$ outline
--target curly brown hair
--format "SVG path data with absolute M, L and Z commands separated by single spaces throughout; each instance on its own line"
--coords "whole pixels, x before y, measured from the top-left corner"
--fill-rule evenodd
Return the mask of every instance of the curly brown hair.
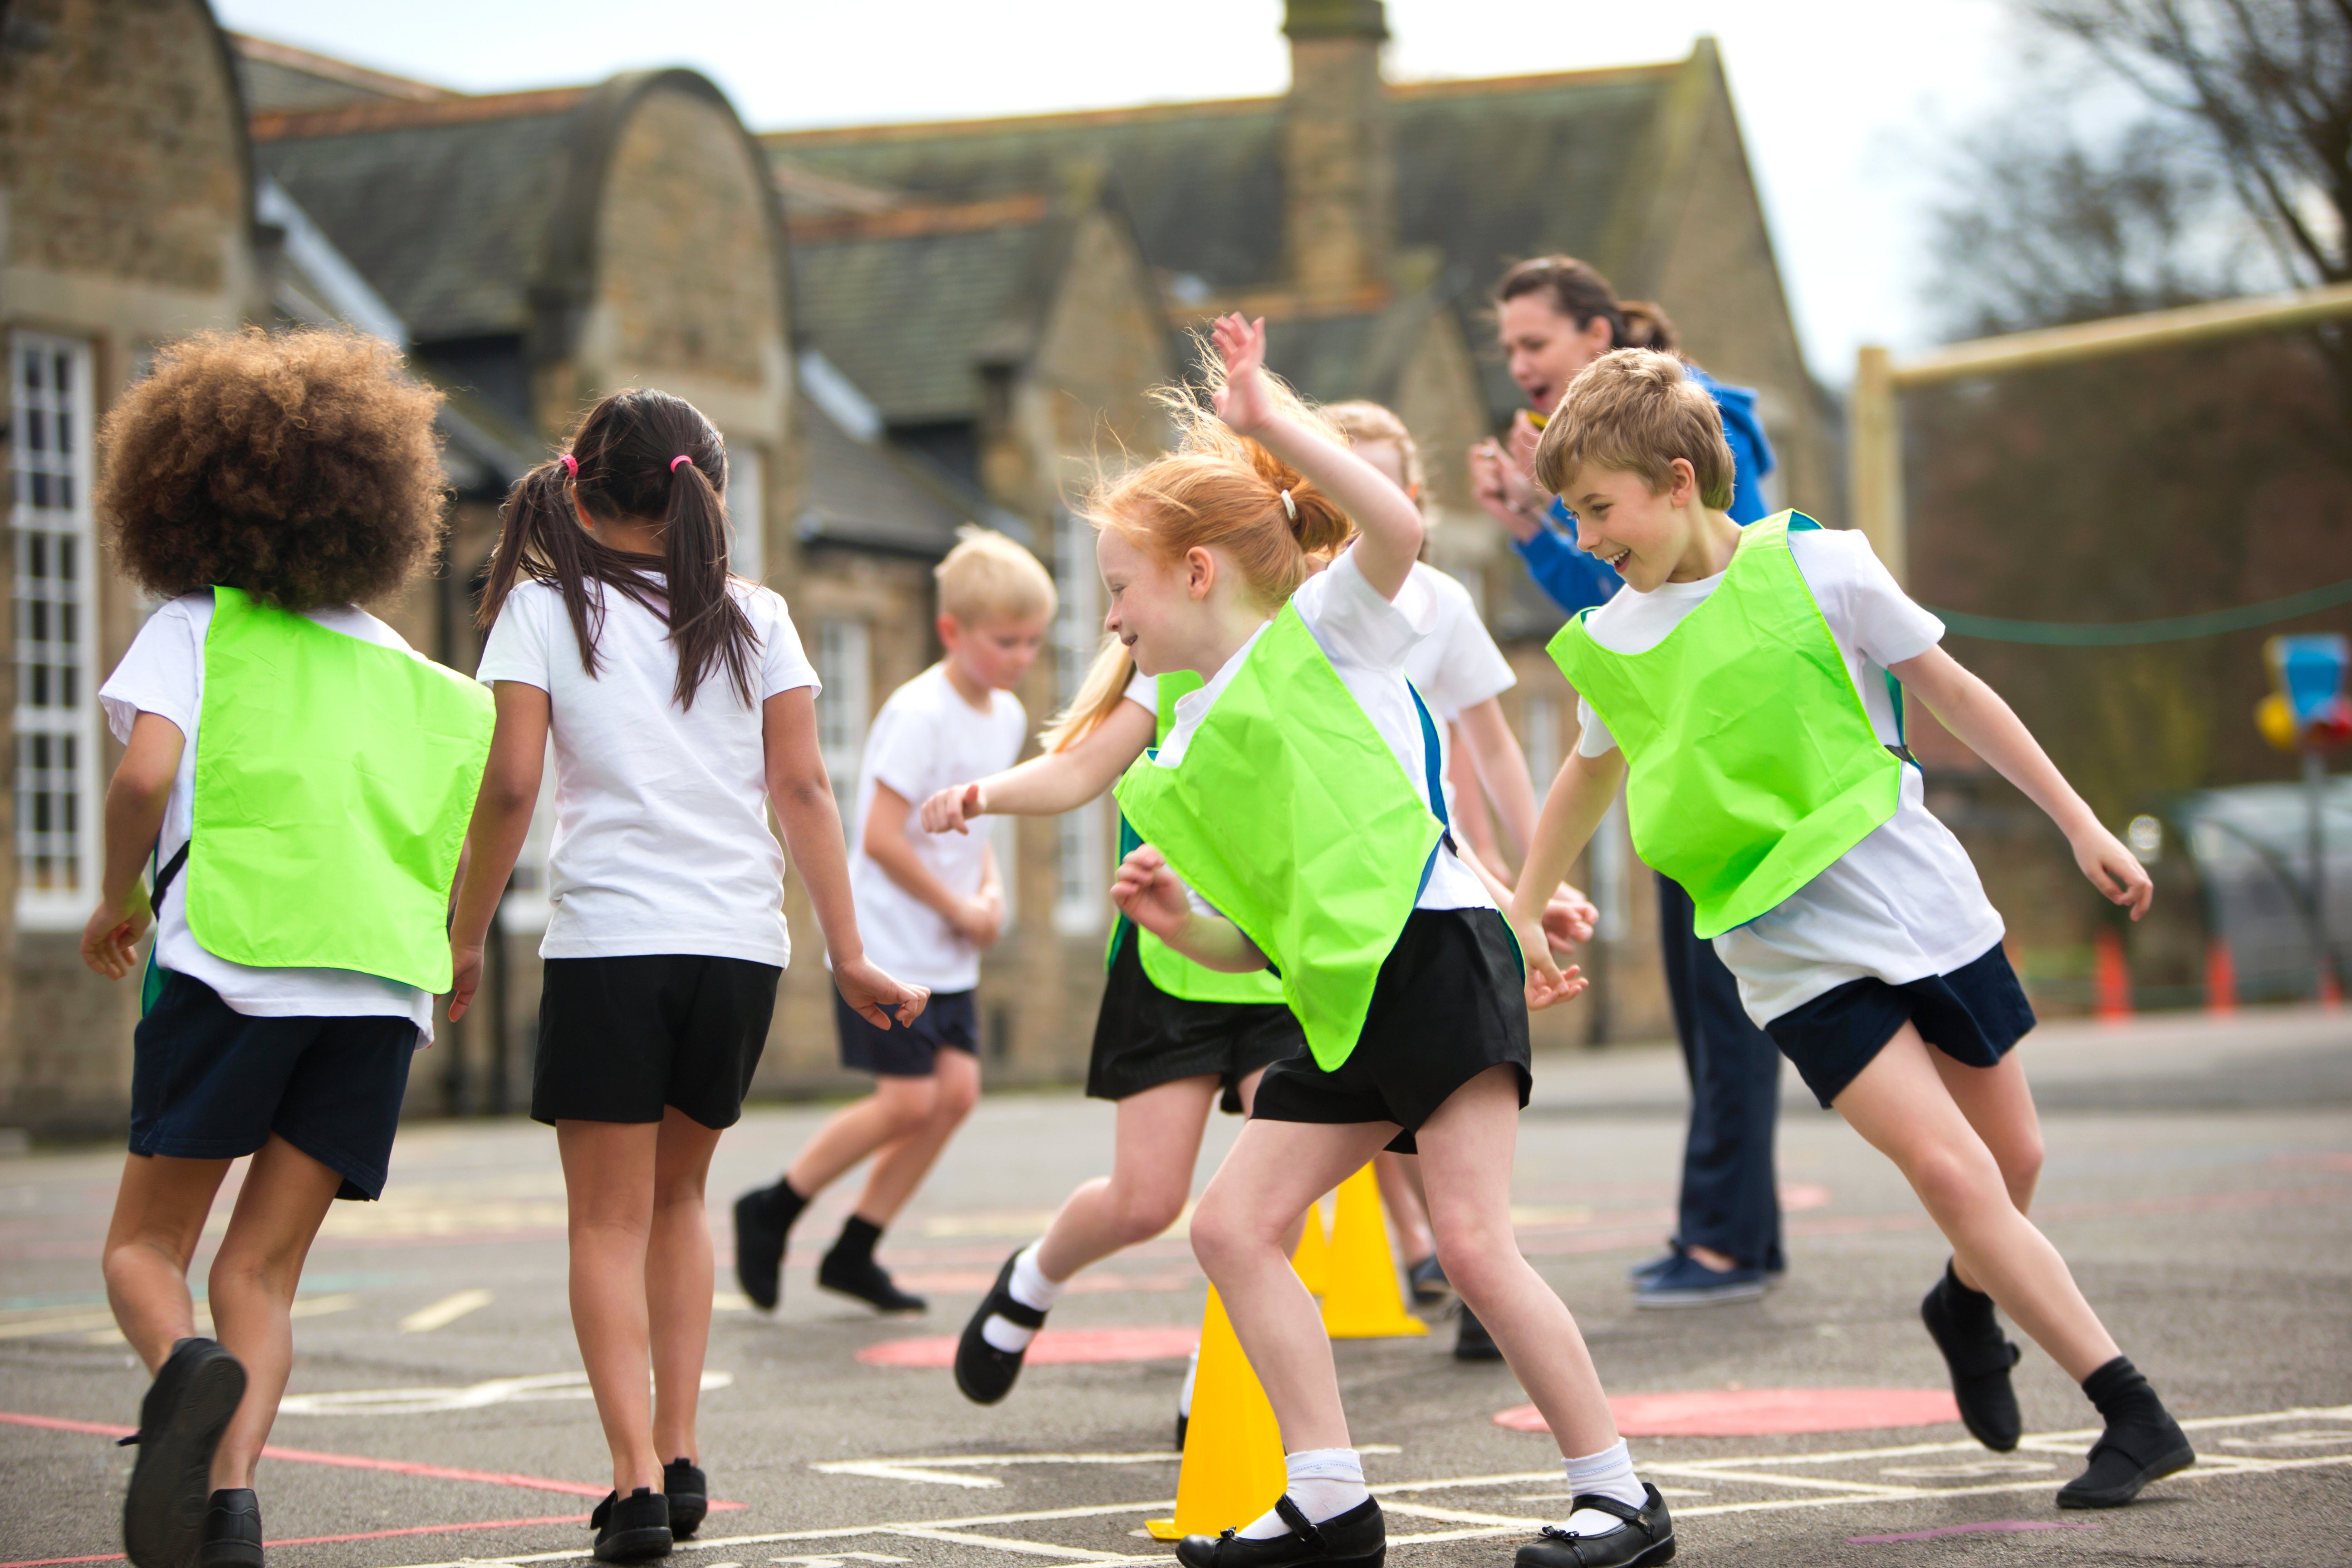
M 109 461 L 94 498 L 123 571 L 147 591 L 164 598 L 214 585 L 229 585 L 289 610 L 380 599 L 400 589 L 432 560 L 443 533 L 446 493 L 433 423 L 441 395 L 404 374 L 401 354 L 387 343 L 347 331 L 306 329 L 277 333 L 251 329 L 192 335 L 159 350 L 152 374 L 130 389 L 106 418 L 101 435 Z

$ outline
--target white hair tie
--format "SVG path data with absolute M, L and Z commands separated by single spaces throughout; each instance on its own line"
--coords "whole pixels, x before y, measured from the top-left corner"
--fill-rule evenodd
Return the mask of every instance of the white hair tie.
M 1282 489 L 1280 495 L 1287 518 L 1294 522 L 1297 520 L 1297 510 L 1290 489 Z

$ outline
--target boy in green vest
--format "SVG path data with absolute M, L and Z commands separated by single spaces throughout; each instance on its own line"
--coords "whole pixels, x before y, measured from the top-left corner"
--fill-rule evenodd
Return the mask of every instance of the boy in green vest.
M 1743 1004 L 1818 1096 L 1901 1167 L 1955 1253 L 1922 1310 L 1970 1433 L 1999 1452 L 2017 1445 L 2021 1423 L 2009 1373 L 2019 1354 L 1994 1321 L 1996 1302 L 2080 1384 L 2105 1421 L 2085 1472 L 2057 1494 L 2063 1508 L 2116 1507 L 2196 1458 L 2179 1426 L 2099 1322 L 2053 1246 L 2026 1217 L 2042 1155 L 2036 1115 L 2013 1046 L 2035 1020 L 2000 945 L 2004 931 L 1958 841 L 1925 807 L 1920 774 L 1901 741 L 1903 691 L 1923 699 L 1949 731 L 2050 814 L 2093 886 L 2139 919 L 2153 894 L 2147 873 L 2074 793 L 2005 702 L 1938 647 L 1943 626 L 1905 595 L 1857 532 L 1828 531 L 1791 511 L 1741 528 L 1727 516 L 1733 466 L 1714 403 L 1675 358 L 1630 349 L 1600 358 L 1572 383 L 1538 447 L 1538 477 L 1575 512 L 1580 547 L 1620 572 L 1628 590 L 1569 622 L 1549 650 L 1579 693 L 1582 738 L 1550 789 L 1511 915 L 1524 933 L 1624 782 L 1633 842 L 1645 861 L 1691 892 L 1696 925 L 1738 980 Z M 1530 1005 L 1558 1001 L 1565 987 L 1540 943 L 1531 946 Z
M 381 1194 L 413 1051 L 431 1040 L 434 997 L 452 982 L 446 928 L 448 896 L 492 729 L 488 693 L 420 656 L 356 602 L 388 598 L 429 562 L 441 532 L 443 479 L 432 426 L 438 395 L 406 379 L 392 348 L 354 335 L 198 336 L 170 347 L 108 418 L 109 472 L 97 500 L 122 570 L 160 602 L 99 696 L 124 754 L 107 793 L 100 897 L 81 940 L 86 963 L 117 981 L 134 973 L 138 938 L 156 925 L 133 1060 L 130 1150 L 103 1254 L 107 1290 L 120 1328 L 154 1376 L 142 1403 L 124 1516 L 125 1550 L 138 1568 L 260 1568 L 263 1534 L 252 1478 L 291 1366 L 289 1312 L 306 1253 L 333 1200 Z M 210 1333 L 200 1332 L 184 1276 L 224 1175 L 243 1156 L 252 1159 L 209 1277 Z

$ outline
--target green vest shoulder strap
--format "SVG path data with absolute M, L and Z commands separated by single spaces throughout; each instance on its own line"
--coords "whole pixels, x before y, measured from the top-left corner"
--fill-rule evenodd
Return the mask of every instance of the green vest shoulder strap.
M 1294 606 L 1284 607 L 1190 735 L 1179 764 L 1162 767 L 1154 755 L 1137 760 L 1117 787 L 1120 805 L 1144 840 L 1160 850 L 1180 876 L 1235 923 L 1268 958 L 1318 1062 L 1328 1070 L 1347 1059 L 1361 1032 L 1378 974 L 1419 896 L 1444 828 L 1423 791 L 1438 782 L 1433 765 L 1423 780 L 1408 774 L 1318 647 Z M 1434 741 L 1433 725 L 1424 719 L 1424 741 Z
M 354 970 L 436 993 L 448 989 L 447 900 L 494 728 L 494 701 L 479 683 L 404 652 L 351 637 L 220 586 L 206 639 L 186 895 L 189 930 L 206 952 L 241 965 Z
M 1613 654 L 1591 638 L 1582 611 L 1556 636 L 1549 649 L 1570 683 L 1608 727 L 1626 758 L 1629 826 L 1641 858 L 1692 894 L 1696 935 L 1710 939 L 1776 907 L 1895 814 L 1902 764 L 1877 736 L 1832 633 L 1790 552 L 1788 533 L 1820 526 L 1802 513 L 1783 512 L 1746 528 L 1721 584 L 1655 647 L 1638 655 Z

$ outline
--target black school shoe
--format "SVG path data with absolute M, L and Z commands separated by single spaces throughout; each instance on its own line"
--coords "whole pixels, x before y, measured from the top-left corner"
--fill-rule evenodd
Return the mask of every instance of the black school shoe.
M 734 1266 L 740 1288 L 758 1310 L 774 1311 L 781 1296 L 781 1270 L 789 1228 L 775 1225 L 769 1216 L 768 1201 L 772 1188 L 756 1188 L 740 1196 L 733 1205 Z
M 1624 1521 L 1621 1528 L 1595 1536 L 1587 1536 L 1558 1527 L 1544 1526 L 1538 1541 L 1517 1548 L 1514 1568 L 1648 1568 L 1672 1561 L 1676 1550 L 1669 1512 L 1655 1487 L 1644 1482 L 1644 1506 L 1638 1510 L 1610 1496 L 1585 1493 L 1573 1498 L 1569 1513 L 1587 1509 L 1607 1512 Z
M 252 1489 L 223 1489 L 212 1492 L 195 1561 L 198 1568 L 264 1568 L 263 1529 L 256 1494 Z
M 1459 1309 L 1456 1342 L 1452 1353 L 1454 1359 L 1465 1362 L 1500 1362 L 1506 1358 L 1488 1331 L 1465 1302 Z
M 2188 1438 L 2168 1412 L 2157 1422 L 2136 1422 L 2126 1426 L 2110 1423 L 2090 1451 L 2087 1470 L 2057 1492 L 2056 1502 L 2061 1509 L 2080 1510 L 2122 1507 L 2131 1502 L 2147 1483 L 2194 1466 L 2197 1457 Z
M 1414 1305 L 1423 1307 L 1438 1307 L 1453 1298 L 1454 1293 L 1437 1256 L 1433 1254 L 1411 1266 L 1406 1274 Z
M 182 1568 L 194 1558 L 208 1512 L 210 1464 L 219 1439 L 243 1396 L 247 1380 L 241 1363 L 211 1338 L 189 1337 L 177 1342 L 143 1397 L 138 1433 L 121 1441 L 140 1448 L 125 1499 L 123 1519 L 124 1549 L 134 1568 Z
M 830 1251 L 820 1263 L 817 1281 L 820 1287 L 863 1300 L 883 1313 L 919 1313 L 928 1311 L 928 1300 L 898 1289 L 887 1271 L 870 1257 L 847 1257 Z
M 708 1482 L 704 1472 L 687 1458 L 679 1458 L 665 1464 L 663 1493 L 667 1501 L 669 1526 L 674 1539 L 682 1540 L 693 1536 L 708 1512 Z
M 1994 1318 L 1990 1298 L 1959 1284 L 1948 1263 L 1946 1274 L 1921 1301 L 1921 1318 L 1948 1366 L 1959 1415 L 1969 1433 L 1990 1450 L 2005 1454 L 2015 1449 L 2021 1433 L 2021 1418 L 2010 1375 L 2022 1352 L 2005 1338 Z
M 990 1316 L 1002 1316 L 1013 1324 L 1035 1331 L 1043 1328 L 1046 1313 L 1020 1302 L 1010 1294 L 1010 1282 L 1021 1248 L 1016 1250 L 1003 1266 L 994 1283 L 967 1323 L 959 1339 L 954 1365 L 955 1384 L 967 1398 L 981 1405 L 994 1405 L 1008 1394 L 1022 1370 L 1026 1352 L 1003 1352 L 988 1342 L 982 1331 Z M 1180 1414 L 1179 1427 L 1181 1432 L 1184 1417 Z
M 1186 1568 L 1291 1568 L 1295 1565 L 1318 1564 L 1328 1568 L 1380 1568 L 1385 1554 L 1385 1524 L 1376 1500 L 1369 1499 L 1352 1509 L 1318 1524 L 1311 1522 L 1286 1494 L 1276 1502 L 1275 1509 L 1290 1529 L 1289 1534 L 1267 1540 L 1244 1539 L 1229 1528 L 1214 1538 L 1191 1534 L 1179 1541 L 1176 1558 Z
M 598 1562 L 625 1563 L 643 1561 L 667 1555 L 674 1544 L 667 1498 L 641 1486 L 624 1500 L 614 1490 L 597 1505 L 590 1519 L 590 1527 L 597 1531 L 592 1554 Z

